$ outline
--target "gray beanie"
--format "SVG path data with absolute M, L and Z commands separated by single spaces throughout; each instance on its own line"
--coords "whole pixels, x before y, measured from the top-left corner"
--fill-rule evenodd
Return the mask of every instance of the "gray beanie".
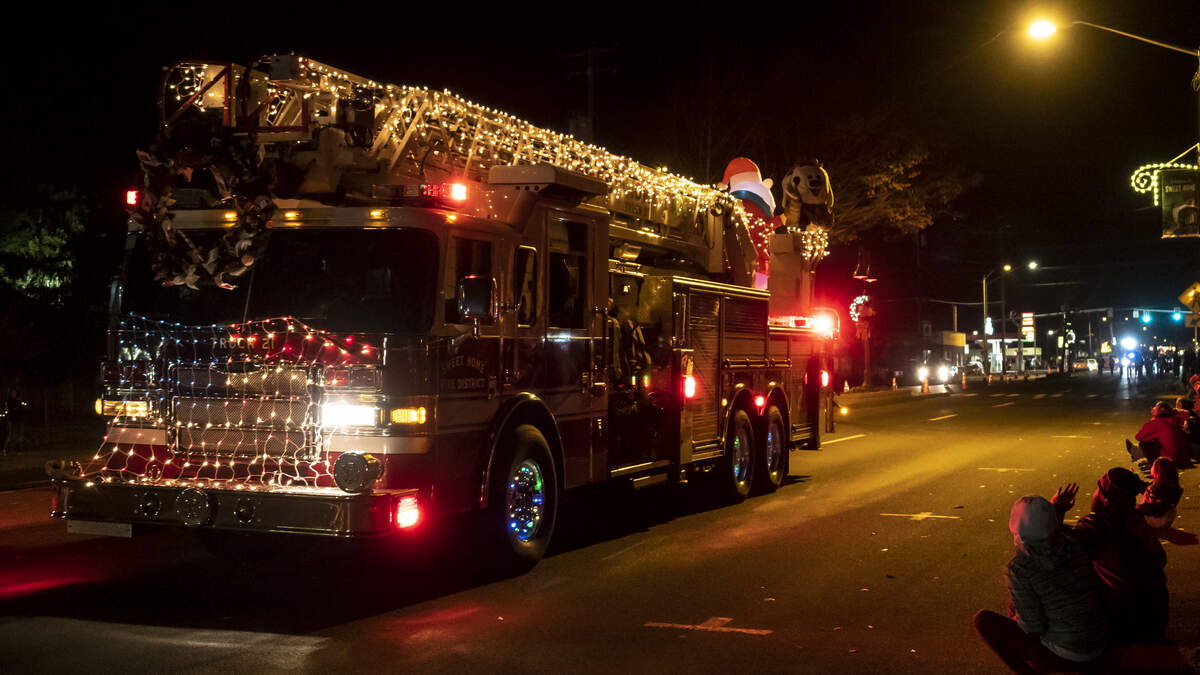
M 1022 497 L 1015 502 L 1011 511 L 1009 525 L 1010 532 L 1014 535 L 1014 542 L 1019 546 L 1024 543 L 1048 541 L 1057 529 L 1059 524 L 1057 513 L 1053 505 L 1047 500 L 1040 496 L 1031 495 Z

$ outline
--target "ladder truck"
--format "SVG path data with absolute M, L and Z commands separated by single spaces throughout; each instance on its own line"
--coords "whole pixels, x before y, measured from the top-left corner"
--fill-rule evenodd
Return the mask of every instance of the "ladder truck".
M 563 492 L 592 484 L 622 480 L 636 487 L 701 480 L 726 503 L 777 490 L 787 476 L 791 449 L 819 447 L 821 404 L 836 316 L 773 312 L 770 293 L 753 287 L 746 212 L 729 194 L 542 128 L 446 92 L 383 84 L 302 57 L 280 54 L 253 64 L 179 62 L 164 71 L 159 142 L 139 156 L 146 180 L 128 195 L 130 218 L 121 271 L 112 284 L 108 353 L 97 411 L 111 420 L 91 462 L 53 465 L 54 513 L 71 531 L 126 536 L 151 525 L 230 533 L 359 539 L 444 527 L 465 512 L 482 526 L 478 541 L 497 568 L 527 570 L 546 553 Z

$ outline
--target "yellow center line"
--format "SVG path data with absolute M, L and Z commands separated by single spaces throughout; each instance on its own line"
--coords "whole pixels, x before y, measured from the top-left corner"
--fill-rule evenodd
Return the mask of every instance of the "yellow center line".
M 991 406 L 995 408 L 1010 406 L 1015 404 L 1015 402 L 1011 401 L 1010 402 L 1002 403 L 995 405 Z
M 927 421 L 938 421 L 947 419 L 952 418 L 957 416 L 957 412 L 953 414 L 950 414 L 932 418 Z

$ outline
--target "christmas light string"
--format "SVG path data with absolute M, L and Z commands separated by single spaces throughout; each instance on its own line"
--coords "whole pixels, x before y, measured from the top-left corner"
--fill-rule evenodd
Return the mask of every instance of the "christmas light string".
M 232 489 L 283 490 L 333 487 L 328 439 L 335 429 L 322 425 L 311 388 L 329 384 L 330 368 L 378 365 L 379 349 L 354 335 L 340 335 L 313 328 L 287 317 L 240 323 L 191 326 L 130 315 L 116 332 L 120 369 L 118 390 L 149 386 L 150 397 L 125 394 L 121 411 L 129 412 L 128 404 L 149 400 L 149 416 L 116 415 L 110 419 L 110 431 L 83 472 L 89 483 L 114 481 L 162 485 L 207 485 L 227 482 Z M 165 430 L 165 442 L 128 442 Z M 345 428 L 336 429 L 339 434 L 351 433 Z

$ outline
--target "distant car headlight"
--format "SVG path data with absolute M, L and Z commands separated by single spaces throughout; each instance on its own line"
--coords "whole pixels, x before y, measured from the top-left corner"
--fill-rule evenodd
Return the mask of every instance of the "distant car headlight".
M 927 367 L 922 366 L 917 371 L 919 380 L 923 381 L 927 380 L 929 375 L 929 371 Z
M 947 381 L 949 377 L 949 368 L 943 365 L 938 367 L 937 371 L 938 379 L 943 382 Z
M 322 426 L 342 427 L 349 426 L 375 426 L 379 423 L 380 415 L 379 408 L 373 405 L 353 404 L 341 401 L 334 401 L 322 405 Z

